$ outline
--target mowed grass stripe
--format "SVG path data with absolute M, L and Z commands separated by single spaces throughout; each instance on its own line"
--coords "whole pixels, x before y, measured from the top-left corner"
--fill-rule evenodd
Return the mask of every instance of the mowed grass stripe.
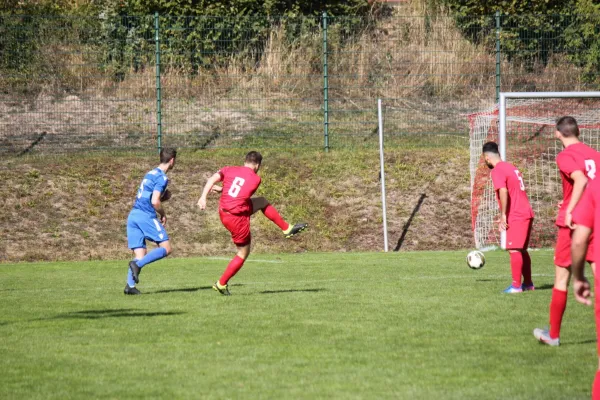
M 537 291 L 518 295 L 505 295 L 500 292 L 511 282 L 506 252 L 486 252 L 487 265 L 475 272 L 465 266 L 464 252 L 256 254 L 256 258 L 281 263 L 247 264 L 231 283 L 232 297 L 221 297 L 209 287 L 220 275 L 228 261 L 203 258 L 166 260 L 146 267 L 141 275 L 142 296 L 130 297 L 122 295 L 127 261 L 63 263 L 1 264 L 2 297 L 0 323 L 0 398 L 110 398 L 130 396 L 164 398 L 402 398 L 487 399 L 506 398 L 587 399 L 596 363 L 593 311 L 569 299 L 560 349 L 538 345 L 531 334 L 533 327 L 546 325 L 553 276 L 552 251 L 531 252 Z

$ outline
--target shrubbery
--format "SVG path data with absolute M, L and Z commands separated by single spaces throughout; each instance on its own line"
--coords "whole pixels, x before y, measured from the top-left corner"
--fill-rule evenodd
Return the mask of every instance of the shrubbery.
M 491 2 L 479 0 L 431 0 L 430 9 L 436 9 L 442 6 L 448 7 L 455 17 L 459 28 L 473 40 L 486 40 L 489 44 L 496 39 L 491 35 L 484 38 L 472 36 L 472 32 L 480 32 L 484 27 L 489 32 L 494 32 L 496 22 L 494 16 L 496 12 L 501 12 L 501 51 L 513 62 L 520 62 L 530 65 L 538 63 L 547 64 L 553 55 L 563 55 L 575 65 L 582 68 L 583 74 L 582 79 L 588 83 L 600 83 L 600 4 L 591 0 L 537 0 L 517 2 L 510 0 Z

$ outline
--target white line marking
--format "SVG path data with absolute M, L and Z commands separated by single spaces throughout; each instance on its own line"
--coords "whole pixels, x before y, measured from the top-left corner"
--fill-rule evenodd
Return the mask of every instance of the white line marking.
M 290 285 L 311 283 L 314 284 L 332 282 L 340 283 L 341 282 L 364 282 L 364 279 L 347 279 L 331 278 L 333 279 L 311 280 L 275 281 L 245 281 L 240 284 L 244 286 L 254 286 L 280 284 L 286 284 Z M 113 291 L 120 292 L 120 284 L 116 286 L 97 286 L 93 288 L 37 288 L 33 289 L 13 288 L 6 288 L 0 289 L 0 292 L 8 293 L 13 292 L 34 292 L 77 291 L 87 291 L 91 290 L 104 291 Z M 467 274 L 463 275 L 426 276 L 416 277 L 398 277 L 393 280 L 400 281 L 432 280 L 455 279 L 467 279 L 472 280 L 473 278 Z M 171 285 L 143 285 L 139 288 L 143 290 L 150 289 L 169 289 L 173 288 L 175 284 Z M 208 280 L 193 286 L 178 286 L 177 289 L 191 289 L 199 286 L 204 287 L 212 286 Z M 510 279 L 510 274 L 494 275 L 483 275 L 482 273 L 481 278 L 484 279 L 496 278 L 501 279 Z M 554 274 L 532 274 L 533 277 L 554 277 Z M 231 286 L 237 286 L 234 282 Z

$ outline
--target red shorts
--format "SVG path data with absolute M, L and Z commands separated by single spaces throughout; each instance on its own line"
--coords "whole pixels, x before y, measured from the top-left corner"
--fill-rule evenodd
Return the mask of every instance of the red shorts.
M 506 232 L 506 249 L 527 249 L 529 244 L 530 237 L 532 228 L 533 219 L 526 220 L 512 221 L 509 226 Z
M 244 246 L 251 243 L 250 220 L 251 213 L 247 213 L 234 215 L 219 209 L 220 218 L 222 223 L 230 233 L 234 244 L 238 246 Z
M 559 227 L 558 230 L 556 247 L 555 249 L 554 262 L 556 266 L 567 268 L 571 266 L 571 240 L 572 230 L 567 227 Z M 594 262 L 593 253 L 593 233 L 589 240 L 586 256 L 586 261 L 590 262 Z

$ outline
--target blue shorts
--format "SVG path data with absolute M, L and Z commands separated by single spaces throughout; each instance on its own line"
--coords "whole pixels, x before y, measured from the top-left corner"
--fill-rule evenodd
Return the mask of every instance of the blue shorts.
M 131 249 L 142 248 L 146 248 L 146 239 L 156 243 L 160 243 L 169 240 L 168 234 L 160 221 L 155 216 L 154 218 L 148 214 L 142 211 L 133 209 L 129 214 L 127 222 L 127 229 L 128 247 Z

